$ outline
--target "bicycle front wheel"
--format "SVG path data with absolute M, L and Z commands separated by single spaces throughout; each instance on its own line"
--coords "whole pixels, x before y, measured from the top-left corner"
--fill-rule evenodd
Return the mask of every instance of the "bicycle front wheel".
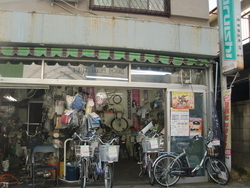
M 208 174 L 213 181 L 217 183 L 222 185 L 226 185 L 229 181 L 230 177 L 230 174 L 228 169 L 224 163 L 220 160 L 215 158 L 208 158 L 205 163 L 206 171 L 207 169 Z
M 135 143 L 137 144 L 134 144 L 133 149 L 133 155 L 134 159 L 136 162 L 140 161 L 140 158 L 139 153 L 142 149 L 140 144 L 139 143 Z
M 86 159 L 82 159 L 81 162 L 81 177 L 80 175 L 81 179 L 81 188 L 86 188 L 87 177 L 88 175 L 87 167 L 87 163 Z
M 112 168 L 110 164 L 106 164 L 104 168 L 104 174 L 105 188 L 112 188 L 113 184 L 113 173 Z
M 180 177 L 179 173 L 181 165 L 179 161 L 174 161 L 175 157 L 166 155 L 167 156 L 163 156 L 156 160 L 156 161 L 153 168 L 154 169 L 153 171 L 154 179 L 161 185 L 167 187 L 171 186 L 175 184 L 179 181 Z
M 120 117 L 122 118 L 114 118 L 111 122 L 111 127 L 114 131 L 119 132 L 123 132 L 127 130 L 129 126 L 128 123 L 128 121 L 124 118 Z
M 154 180 L 153 169 L 153 165 L 152 167 L 153 163 L 151 160 L 151 158 L 148 162 L 148 173 L 149 181 L 150 185 L 154 185 L 155 179 Z

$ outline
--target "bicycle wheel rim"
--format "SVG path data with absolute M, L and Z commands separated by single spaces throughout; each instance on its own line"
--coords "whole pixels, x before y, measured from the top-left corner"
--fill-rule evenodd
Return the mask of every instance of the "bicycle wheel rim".
M 229 181 L 230 177 L 230 174 L 228 169 L 224 163 L 218 159 L 214 158 L 208 158 L 206 161 L 205 166 L 206 164 L 206 169 L 208 173 L 208 174 L 213 181 L 217 183 L 222 185 L 226 185 Z
M 82 159 L 81 166 L 81 188 L 86 188 L 87 176 L 86 161 L 85 159 Z
M 175 158 L 171 156 L 165 156 L 160 158 L 155 162 L 153 169 L 154 169 L 153 172 L 154 178 L 160 185 L 169 187 L 175 184 L 179 181 L 180 177 L 180 175 L 176 174 L 173 173 L 170 167 L 171 164 L 172 169 L 180 169 L 181 166 L 179 162 L 177 161 L 173 162 Z
M 123 132 L 127 130 L 128 128 L 128 123 L 126 119 L 122 118 L 114 118 L 111 122 L 111 127 L 114 131 L 119 132 Z
M 104 174 L 105 188 L 112 188 L 113 184 L 113 172 L 111 167 L 108 163 L 108 165 L 105 165 Z

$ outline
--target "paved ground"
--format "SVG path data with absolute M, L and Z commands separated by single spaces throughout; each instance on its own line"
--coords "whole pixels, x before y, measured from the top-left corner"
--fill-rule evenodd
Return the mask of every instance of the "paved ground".
M 114 179 L 114 183 L 113 187 L 116 188 L 156 188 L 163 187 L 157 184 L 153 186 L 150 185 L 147 176 L 139 177 L 139 168 L 138 164 L 133 160 L 135 159 L 131 159 L 128 161 L 122 161 L 118 163 L 116 163 L 114 168 L 115 174 Z M 250 188 L 250 181 L 230 181 L 227 186 L 217 185 L 218 184 L 212 182 L 198 183 L 183 183 L 179 182 L 175 185 L 171 187 L 182 188 L 234 188 L 238 188 L 245 187 Z M 59 188 L 79 188 L 80 184 L 79 183 L 75 181 L 71 181 L 59 180 Z M 53 181 L 49 180 L 51 181 L 44 182 L 40 182 L 37 187 L 38 188 L 47 188 L 54 187 Z M 100 187 L 101 188 L 105 187 L 103 182 L 93 182 L 87 184 L 87 188 L 92 188 L 96 187 L 96 188 Z M 32 187 L 30 182 L 24 182 L 23 184 L 15 185 L 9 185 L 9 188 L 19 188 Z M 0 186 L 0 188 L 6 188 L 1 186 Z

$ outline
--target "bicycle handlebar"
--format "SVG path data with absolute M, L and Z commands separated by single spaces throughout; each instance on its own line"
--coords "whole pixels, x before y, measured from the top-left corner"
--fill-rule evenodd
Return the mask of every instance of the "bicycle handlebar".
M 106 143 L 102 141 L 99 135 L 94 134 L 93 133 L 91 137 L 86 137 L 82 138 L 80 135 L 75 132 L 72 137 L 75 138 L 77 137 L 80 141 L 87 143 L 90 143 L 92 140 L 97 139 L 101 144 L 106 145 L 104 144 L 109 144 L 111 145 L 116 139 L 117 138 L 113 138 L 110 142 Z

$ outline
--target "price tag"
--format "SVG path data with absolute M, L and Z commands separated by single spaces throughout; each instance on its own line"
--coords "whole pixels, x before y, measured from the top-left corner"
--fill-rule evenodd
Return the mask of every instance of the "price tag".
M 87 145 L 85 146 L 81 146 L 81 156 L 86 156 L 86 157 L 90 156 L 89 150 L 89 146 Z
M 109 149 L 108 153 L 109 151 L 109 158 L 114 158 L 118 157 L 117 150 L 115 146 L 110 146 Z
M 220 140 L 216 139 L 218 140 L 213 140 L 212 142 L 213 146 L 220 146 Z
M 151 138 L 150 141 L 151 149 L 155 149 L 159 147 L 158 144 L 157 138 Z

